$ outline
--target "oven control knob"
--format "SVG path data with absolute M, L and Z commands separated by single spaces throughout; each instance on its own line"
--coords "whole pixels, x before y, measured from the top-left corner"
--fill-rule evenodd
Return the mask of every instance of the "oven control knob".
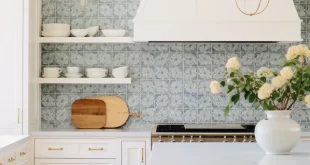
M 184 135 L 182 138 L 182 142 L 186 142 L 185 137 Z
M 247 138 L 248 137 L 244 136 L 243 140 L 244 144 L 246 142 L 248 142 Z
M 165 141 L 162 141 L 161 136 L 159 136 L 159 138 L 158 142 L 163 142 Z
M 254 141 L 252 136 L 251 135 L 249 138 L 249 143 L 255 142 Z
M 234 135 L 233 143 L 239 142 L 237 140 L 237 139 L 236 135 L 235 137 Z
M 226 137 L 225 135 L 224 138 L 223 143 L 229 142 L 228 141 Z
M 176 142 L 176 139 L 175 141 L 174 136 L 172 136 L 171 141 L 172 142 Z
M 204 139 L 203 141 L 202 136 L 199 136 L 199 138 L 198 142 L 204 142 Z
M 193 136 L 191 136 L 190 141 L 191 142 L 195 142 L 193 138 Z

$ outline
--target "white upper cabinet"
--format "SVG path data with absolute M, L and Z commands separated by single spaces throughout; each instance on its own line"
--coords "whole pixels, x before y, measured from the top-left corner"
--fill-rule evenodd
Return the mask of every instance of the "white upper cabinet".
M 0 134 L 22 134 L 22 124 L 23 120 L 22 115 L 23 115 L 22 108 L 22 88 L 23 80 L 22 78 L 23 56 L 23 1 L 19 0 L 11 0 L 4 3 L 6 4 L 0 5 L 0 18 L 1 24 L 0 29 L 1 33 L 0 42 L 0 50 L 1 54 L 0 59 L 0 73 L 1 75 L 0 90 L 2 94 L 0 98 L 1 105 L 0 112 Z
M 146 146 L 146 142 L 144 141 L 123 141 L 122 144 L 122 165 L 146 165 L 146 149 L 145 151 Z

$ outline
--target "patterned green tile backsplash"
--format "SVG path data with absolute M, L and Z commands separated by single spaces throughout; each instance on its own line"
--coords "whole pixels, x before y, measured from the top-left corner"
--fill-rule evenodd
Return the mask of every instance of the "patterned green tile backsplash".
M 130 117 L 124 128 L 150 128 L 151 123 L 165 122 L 180 123 L 194 123 L 217 122 L 227 123 L 242 122 L 256 122 L 265 117 L 262 110 L 254 111 L 250 104 L 244 101 L 240 102 L 225 119 L 223 112 L 226 99 L 226 95 L 212 95 L 209 88 L 209 84 L 212 79 L 223 79 L 226 60 L 233 56 L 238 56 L 242 63 L 242 71 L 247 72 L 254 71 L 263 66 L 269 67 L 276 70 L 280 69 L 281 60 L 286 53 L 287 48 L 292 44 L 271 44 L 203 43 L 137 43 L 133 44 L 42 44 L 42 66 L 59 66 L 64 68 L 68 66 L 80 66 L 83 73 L 86 67 L 102 67 L 110 69 L 119 66 L 126 65 L 130 67 L 129 77 L 133 79 L 132 85 L 75 85 L 53 84 L 41 86 L 41 121 L 42 128 L 70 128 L 74 127 L 71 122 L 71 105 L 75 100 L 95 95 L 120 95 L 128 104 L 130 111 L 144 114 L 141 118 Z M 102 28 L 123 28 L 128 30 L 128 36 L 132 36 L 133 25 L 132 21 L 139 4 L 139 0 L 89 0 L 87 6 L 81 7 L 78 0 L 42 0 L 42 19 L 44 23 L 56 22 L 61 23 L 70 23 L 73 28 L 83 28 L 98 25 Z M 299 16 L 303 19 L 302 32 L 305 44 L 309 44 L 310 34 L 310 1 L 300 0 L 295 1 Z M 305 128 L 310 122 L 310 111 L 306 111 L 305 103 L 299 103 L 294 107 L 293 116 Z

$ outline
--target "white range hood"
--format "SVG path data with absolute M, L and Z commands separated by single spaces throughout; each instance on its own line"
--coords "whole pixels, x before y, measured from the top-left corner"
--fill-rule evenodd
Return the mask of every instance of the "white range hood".
M 235 0 L 142 0 L 136 16 L 134 20 L 134 41 L 146 42 L 151 41 L 192 41 L 215 42 L 285 42 L 302 41 L 301 34 L 301 22 L 294 5 L 293 0 L 270 0 L 269 5 L 265 11 L 258 15 L 252 16 L 248 16 L 241 13 L 236 6 Z M 237 0 L 241 9 L 248 12 L 255 11 L 260 0 Z M 268 0 L 262 0 L 261 9 L 267 4 Z

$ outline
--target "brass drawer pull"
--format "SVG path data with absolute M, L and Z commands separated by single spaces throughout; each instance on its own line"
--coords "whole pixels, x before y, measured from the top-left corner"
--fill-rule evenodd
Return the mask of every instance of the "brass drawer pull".
M 88 150 L 90 151 L 95 150 L 105 150 L 102 148 L 89 148 Z
M 20 156 L 22 156 L 26 155 L 26 152 L 20 152 Z
M 14 162 L 15 160 L 15 159 L 11 157 L 11 158 L 8 159 L 9 162 Z
M 141 163 L 144 163 L 144 148 L 142 148 L 141 152 L 142 150 L 142 154 Z
M 64 149 L 62 148 L 48 148 L 48 150 L 58 150 L 62 151 Z

